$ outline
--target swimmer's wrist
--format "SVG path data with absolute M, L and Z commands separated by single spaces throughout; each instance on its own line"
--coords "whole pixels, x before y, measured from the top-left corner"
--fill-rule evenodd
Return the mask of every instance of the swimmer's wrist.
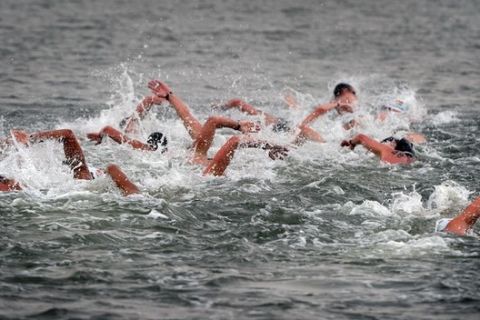
M 171 97 L 173 94 L 172 90 L 171 92 L 170 90 L 165 97 L 164 97 L 166 101 L 169 101 L 170 102 Z
M 241 125 L 239 121 L 237 121 L 237 123 L 235 127 L 232 129 L 239 131 L 240 131 L 241 127 Z

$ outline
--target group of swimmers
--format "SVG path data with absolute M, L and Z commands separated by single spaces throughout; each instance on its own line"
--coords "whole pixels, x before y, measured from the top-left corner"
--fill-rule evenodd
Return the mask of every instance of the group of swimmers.
M 357 101 L 357 95 L 355 89 L 347 83 L 340 83 L 334 88 L 333 99 L 327 103 L 319 105 L 299 124 L 294 126 L 286 120 L 260 110 L 240 99 L 233 99 L 222 105 L 222 109 L 234 108 L 246 114 L 262 117 L 264 126 L 275 132 L 291 132 L 293 137 L 289 145 L 280 145 L 256 138 L 255 133 L 263 129 L 260 122 L 250 121 L 238 121 L 222 116 L 211 116 L 202 124 L 192 113 L 186 103 L 163 82 L 154 79 L 147 84 L 153 94 L 144 98 L 136 108 L 133 114 L 121 121 L 118 129 L 108 125 L 97 132 L 87 134 L 88 139 L 99 144 L 107 137 L 120 144 L 127 144 L 136 150 L 164 152 L 168 149 L 168 139 L 163 133 L 157 132 L 152 133 L 145 142 L 132 138 L 139 130 L 140 122 L 146 116 L 153 106 L 168 103 L 172 106 L 183 123 L 192 141 L 192 150 L 191 163 L 204 166 L 203 175 L 222 176 L 239 148 L 258 148 L 268 151 L 268 156 L 273 160 L 285 158 L 291 149 L 308 141 L 323 143 L 325 141 L 321 134 L 310 126 L 319 117 L 334 110 L 340 115 L 354 112 Z M 100 174 L 107 174 L 124 195 L 139 194 L 139 189 L 116 164 L 109 164 L 105 170 L 94 169 L 88 166 L 81 146 L 72 130 L 68 129 L 59 130 L 45 131 L 30 134 L 21 130 L 11 130 L 12 137 L 1 140 L 5 144 L 20 144 L 27 146 L 47 140 L 56 140 L 63 144 L 66 163 L 71 167 L 74 179 L 91 180 Z M 354 149 L 357 145 L 361 145 L 374 154 L 382 161 L 391 164 L 409 164 L 415 161 L 414 143 L 421 143 L 426 140 L 421 134 L 408 133 L 402 138 L 391 137 L 378 141 L 364 134 L 357 134 L 351 139 L 342 141 L 340 146 Z M 473 226 L 480 215 L 480 197 L 472 202 L 464 211 L 453 219 L 439 221 L 436 226 L 436 231 L 444 231 L 464 236 Z M 220 128 L 229 128 L 241 133 L 229 138 L 220 148 L 211 159 L 207 156 L 213 142 L 216 130 Z M 21 191 L 23 187 L 16 179 L 0 176 L 0 191 Z M 382 121 L 391 113 L 403 112 L 402 105 L 384 105 L 378 119 Z M 353 119 L 342 126 L 347 130 L 358 125 L 360 119 Z M 291 99 L 288 103 L 295 104 Z

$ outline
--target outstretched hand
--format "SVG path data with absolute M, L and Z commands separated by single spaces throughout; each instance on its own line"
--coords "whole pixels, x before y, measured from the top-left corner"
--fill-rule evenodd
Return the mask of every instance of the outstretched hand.
M 288 151 L 290 151 L 285 147 L 276 145 L 271 147 L 268 153 L 269 157 L 273 160 L 282 160 L 288 155 Z
M 17 142 L 28 146 L 29 142 L 29 137 L 28 133 L 22 130 L 16 129 L 11 129 L 10 132 L 13 137 Z
M 148 82 L 148 87 L 154 94 L 160 98 L 166 99 L 167 96 L 171 93 L 171 89 L 164 83 L 158 80 L 153 80 Z
M 249 121 L 239 121 L 240 128 L 239 130 L 243 133 L 252 133 L 259 132 L 260 130 L 260 125 L 257 123 Z

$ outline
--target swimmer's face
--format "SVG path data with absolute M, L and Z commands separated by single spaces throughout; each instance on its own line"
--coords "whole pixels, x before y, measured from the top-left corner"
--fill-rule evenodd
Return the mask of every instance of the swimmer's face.
M 335 100 L 339 102 L 341 106 L 336 108 L 338 113 L 341 114 L 350 113 L 355 112 L 355 107 L 358 101 L 355 90 L 353 88 L 352 90 L 348 89 L 344 89 L 340 95 L 335 98 Z
M 346 89 L 348 90 L 344 90 L 340 96 L 337 98 L 339 99 L 345 103 L 352 105 L 354 105 L 357 103 L 358 99 L 354 90 L 350 90 Z

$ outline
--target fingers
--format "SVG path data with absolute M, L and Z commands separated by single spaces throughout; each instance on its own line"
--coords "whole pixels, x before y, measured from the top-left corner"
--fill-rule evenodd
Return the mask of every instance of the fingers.
M 163 98 L 167 96 L 170 92 L 171 91 L 169 87 L 164 83 L 160 81 L 156 80 L 150 80 L 148 84 L 148 88 L 152 90 L 156 95 L 161 97 Z

